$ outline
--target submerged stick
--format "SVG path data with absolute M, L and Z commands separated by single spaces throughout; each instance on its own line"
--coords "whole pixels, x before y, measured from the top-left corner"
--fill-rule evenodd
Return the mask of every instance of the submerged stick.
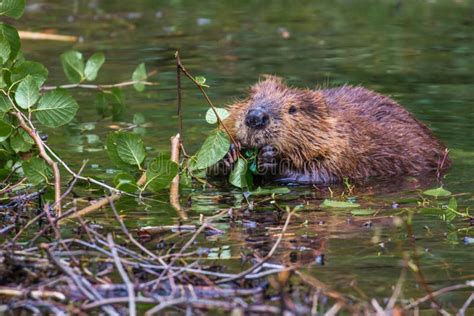
M 180 177 L 178 173 L 173 179 L 170 185 L 170 203 L 175 210 L 176 210 L 179 215 L 181 219 L 185 220 L 189 219 L 186 213 L 182 208 L 179 201 L 179 185 Z M 180 152 L 180 145 L 181 141 L 180 134 L 178 134 L 171 138 L 171 160 L 179 166 Z

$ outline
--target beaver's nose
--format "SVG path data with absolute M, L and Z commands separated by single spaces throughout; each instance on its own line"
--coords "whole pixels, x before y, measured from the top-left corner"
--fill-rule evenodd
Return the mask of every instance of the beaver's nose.
M 261 109 L 251 109 L 247 114 L 245 121 L 246 125 L 249 127 L 257 129 L 261 129 L 267 126 L 269 122 L 269 116 L 266 112 Z

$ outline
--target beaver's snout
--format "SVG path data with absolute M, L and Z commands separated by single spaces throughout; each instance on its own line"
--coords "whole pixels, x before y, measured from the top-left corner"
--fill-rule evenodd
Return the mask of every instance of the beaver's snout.
M 262 109 L 261 108 L 257 108 L 255 109 L 251 109 L 247 114 L 245 119 L 245 123 L 248 127 L 256 129 L 262 129 L 266 127 L 269 123 L 270 118 L 268 114 Z

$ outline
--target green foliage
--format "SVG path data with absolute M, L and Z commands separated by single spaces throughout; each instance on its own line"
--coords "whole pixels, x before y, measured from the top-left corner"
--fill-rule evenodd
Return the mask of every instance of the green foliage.
M 427 190 L 423 192 L 423 194 L 437 198 L 440 197 L 447 197 L 451 195 L 451 192 L 448 191 L 441 187 L 439 187 L 439 188 Z
M 155 192 L 165 188 L 169 186 L 174 177 L 178 174 L 179 166 L 175 163 L 167 159 L 161 157 L 157 157 L 148 166 L 146 171 L 146 175 L 147 181 L 144 188 Z
M 214 124 L 218 123 L 218 120 L 214 111 L 212 108 L 209 108 L 207 112 L 205 117 L 206 121 L 210 124 Z M 223 108 L 215 108 L 216 111 L 218 115 L 221 120 L 225 120 L 229 115 L 229 113 L 227 109 Z
M 88 81 L 92 81 L 96 79 L 98 74 L 98 72 L 104 63 L 105 61 L 105 55 L 102 53 L 94 53 L 89 59 L 86 63 L 84 73 L 85 77 Z
M 40 96 L 39 92 L 39 88 L 36 80 L 31 76 L 27 75 L 19 84 L 15 94 L 15 101 L 20 107 L 24 109 L 28 109 L 34 105 L 38 100 Z
M 210 88 L 208 87 L 210 86 L 205 84 L 207 80 L 205 77 L 201 76 L 197 76 L 196 78 L 195 76 L 195 80 L 200 86 Z
M 20 49 L 20 39 L 17 30 L 13 27 L 9 25 L 2 23 L 0 23 L 0 43 L 2 43 L 2 49 L 6 49 L 6 46 L 8 42 L 10 52 L 8 56 L 7 60 L 14 60 L 18 54 L 18 53 Z M 3 64 L 7 61 L 4 59 Z M 6 56 L 2 56 L 2 60 L 4 57 Z M 5 53 L 4 51 L 3 54 Z
M 29 182 L 34 185 L 38 185 L 44 182 L 48 182 L 48 179 L 52 176 L 52 172 L 50 168 L 42 158 L 34 157 L 29 160 L 23 161 L 22 166 L 24 172 Z
M 70 122 L 74 117 L 79 107 L 77 103 L 67 92 L 59 90 L 48 92 L 42 96 L 36 109 L 33 110 L 39 122 L 46 126 L 54 128 L 61 126 Z
M 126 132 L 118 132 L 116 140 L 116 149 L 119 156 L 122 161 L 128 164 L 133 165 L 140 167 L 146 156 L 145 147 L 142 140 L 138 135 Z
M 25 0 L 3 0 L 1 1 L 0 2 L 0 17 L 2 14 L 15 19 L 19 19 L 23 14 L 25 6 Z
M 205 169 L 215 164 L 221 160 L 227 153 L 229 149 L 230 145 L 230 141 L 226 133 L 220 130 L 215 131 L 206 139 L 201 148 L 196 155 L 195 162 L 190 169 L 193 170 L 200 170 Z
M 144 63 L 141 63 L 134 71 L 132 75 L 132 81 L 134 81 L 134 87 L 137 91 L 141 92 L 145 90 L 145 85 L 143 82 L 147 80 L 147 75 L 146 68 Z
M 65 74 L 68 79 L 71 83 L 80 83 L 85 79 L 85 75 L 84 70 L 85 66 L 83 58 L 82 53 L 72 50 L 64 53 L 60 56 L 61 63 Z
M 244 158 L 239 158 L 232 171 L 229 177 L 229 182 L 233 185 L 239 188 L 248 188 L 251 184 L 251 180 L 249 183 L 248 179 L 247 174 L 248 169 L 247 166 L 247 162 Z
M 351 211 L 351 214 L 355 216 L 369 216 L 374 214 L 375 212 L 374 210 L 368 209 L 356 209 Z
M 0 122 L 0 142 L 4 141 L 5 140 L 9 137 L 13 130 L 13 127 L 9 124 L 5 122 L 1 121 Z
M 46 80 L 48 76 L 48 70 L 41 64 L 36 62 L 30 61 L 25 61 L 20 63 L 16 63 L 11 73 L 11 81 L 16 82 L 21 80 L 30 75 L 34 81 L 36 81 L 37 87 L 41 87 Z
M 337 201 L 333 200 L 325 199 L 321 205 L 321 206 L 331 208 L 355 208 L 360 207 L 360 205 L 356 203 L 341 201 Z
M 130 193 L 133 193 L 139 190 L 139 188 L 136 184 L 136 181 L 134 177 L 129 174 L 122 172 L 115 176 L 113 181 L 116 188 L 123 191 Z
M 253 191 L 250 192 L 250 194 L 255 196 L 262 195 L 281 194 L 288 194 L 290 191 L 290 189 L 286 187 L 281 187 L 270 189 L 266 189 L 259 187 Z

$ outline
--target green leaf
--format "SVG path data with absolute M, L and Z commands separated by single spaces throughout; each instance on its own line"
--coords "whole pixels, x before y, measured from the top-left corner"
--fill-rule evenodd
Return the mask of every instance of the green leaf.
M 9 56 L 11 60 L 15 59 L 20 49 L 20 39 L 17 30 L 13 27 L 7 24 L 1 23 L 0 24 L 0 38 L 4 38 L 9 43 L 10 49 L 10 56 Z
M 233 185 L 239 188 L 246 188 L 250 185 L 247 182 L 246 176 L 247 170 L 247 162 L 244 158 L 239 158 L 232 171 L 230 175 L 229 176 L 229 182 Z
M 89 59 L 86 63 L 84 72 L 85 76 L 88 81 L 92 81 L 96 79 L 98 72 L 102 66 L 105 61 L 105 55 L 102 53 L 94 53 Z
M 25 6 L 25 0 L 2 0 L 4 1 L 0 1 L 0 15 L 5 15 L 11 17 L 15 19 L 19 19 L 23 14 Z
M 168 159 L 166 159 L 159 157 L 153 160 L 149 165 L 146 171 L 146 175 L 147 181 L 144 187 L 150 190 L 155 192 L 165 188 L 169 186 L 171 182 L 178 173 L 179 167 L 176 163 Z
M 1 120 L 0 121 L 0 142 L 5 140 L 9 137 L 13 130 L 13 127 L 9 124 Z
M 451 192 L 448 191 L 441 187 L 439 187 L 439 188 L 427 190 L 422 193 L 429 196 L 432 196 L 436 198 L 441 197 L 446 197 L 451 195 Z
M 288 194 L 290 191 L 291 190 L 286 187 L 282 187 L 270 189 L 264 189 L 260 187 L 257 188 L 257 189 L 249 193 L 254 196 L 261 195 L 281 194 Z
M 61 63 L 65 74 L 69 81 L 73 83 L 79 83 L 85 79 L 84 69 L 85 67 L 83 57 L 80 52 L 71 50 L 64 53 L 60 56 Z
M 360 207 L 360 205 L 356 203 L 347 202 L 341 201 L 337 201 L 333 200 L 325 199 L 322 204 L 323 207 L 338 208 L 355 208 Z
M 146 121 L 146 120 L 145 116 L 141 113 L 135 113 L 133 117 L 133 123 L 136 125 L 141 125 L 145 123 Z
M 33 110 L 36 114 L 38 121 L 46 126 L 55 128 L 68 123 L 73 119 L 79 107 L 77 103 L 66 91 L 56 90 L 44 94 L 40 99 L 39 103 L 36 109 Z
M 106 144 L 107 144 L 107 152 L 109 157 L 113 164 L 114 164 L 119 168 L 123 170 L 130 171 L 134 171 L 131 165 L 128 164 L 123 161 L 122 160 L 119 155 L 117 151 L 117 140 L 119 132 L 108 133 Z
M 11 82 L 15 82 L 19 81 L 23 79 L 29 74 L 36 82 L 40 88 L 46 80 L 48 76 L 48 71 L 42 64 L 35 62 L 29 61 L 25 61 L 18 65 L 15 65 L 15 69 L 14 67 L 11 74 Z
M 195 80 L 200 86 L 204 87 L 208 87 L 210 86 L 205 84 L 206 82 L 206 78 L 202 76 L 198 76 L 194 78 L 196 79 Z
M 104 92 L 100 92 L 96 94 L 96 96 L 95 103 L 97 112 L 100 116 L 105 117 L 109 115 L 109 109 L 108 105 L 107 94 Z
M 218 130 L 214 132 L 206 139 L 201 148 L 196 155 L 196 162 L 192 165 L 191 170 L 196 170 L 205 169 L 215 164 L 219 161 L 226 155 L 228 151 L 230 146 L 230 142 L 228 137 L 222 130 Z
M 207 112 L 205 117 L 206 121 L 210 124 L 216 124 L 218 121 L 216 116 L 212 108 L 209 108 Z M 216 111 L 220 119 L 222 120 L 226 119 L 229 115 L 230 114 L 228 110 L 224 108 L 215 108 Z
M 134 87 L 137 91 L 141 92 L 145 90 L 145 84 L 143 84 L 143 81 L 146 81 L 147 77 L 146 68 L 144 63 L 141 63 L 134 71 L 132 75 L 132 79 L 135 83 L 134 82 Z
M 7 112 L 8 112 L 13 108 L 10 101 L 7 97 L 2 94 L 0 94 L 0 119 L 4 119 L 3 118 Z
M 458 207 L 457 201 L 456 198 L 452 197 L 450 200 L 448 205 L 447 205 L 449 209 L 456 211 L 457 211 Z
M 130 133 L 124 132 L 118 132 L 116 140 L 117 152 L 121 160 L 128 164 L 140 166 L 146 156 L 145 147 L 142 140 L 138 135 Z
M 11 52 L 10 45 L 7 39 L 0 33 L 0 58 L 2 62 L 2 64 L 4 64 L 9 60 Z
M 50 167 L 46 163 L 44 160 L 37 157 L 34 157 L 29 160 L 22 162 L 22 167 L 25 174 L 30 183 L 34 185 L 38 185 L 44 182 L 47 182 L 50 177 L 52 176 L 52 172 Z
M 133 193 L 137 191 L 138 191 L 139 187 L 136 185 L 136 181 L 133 176 L 130 175 L 126 173 L 120 173 L 115 176 L 113 181 L 116 188 L 122 191 L 128 192 L 129 193 Z
M 111 103 L 112 107 L 112 119 L 115 121 L 119 121 L 123 119 L 123 113 L 124 115 L 126 109 L 124 103 L 124 99 L 123 92 L 121 89 L 117 88 L 113 88 L 112 90 L 108 91 L 107 96 L 107 100 Z
M 20 83 L 15 93 L 15 100 L 20 107 L 24 109 L 28 109 L 34 105 L 38 100 L 40 96 L 39 91 L 39 87 L 31 75 L 27 75 Z
M 367 216 L 372 215 L 376 212 L 374 210 L 368 209 L 356 209 L 351 211 L 351 214 L 355 216 Z
M 32 146 L 34 143 L 33 139 L 27 134 L 27 132 L 20 128 L 16 130 L 10 138 L 10 143 L 11 147 L 15 152 L 16 153 L 23 152 L 27 152 L 31 150 Z

